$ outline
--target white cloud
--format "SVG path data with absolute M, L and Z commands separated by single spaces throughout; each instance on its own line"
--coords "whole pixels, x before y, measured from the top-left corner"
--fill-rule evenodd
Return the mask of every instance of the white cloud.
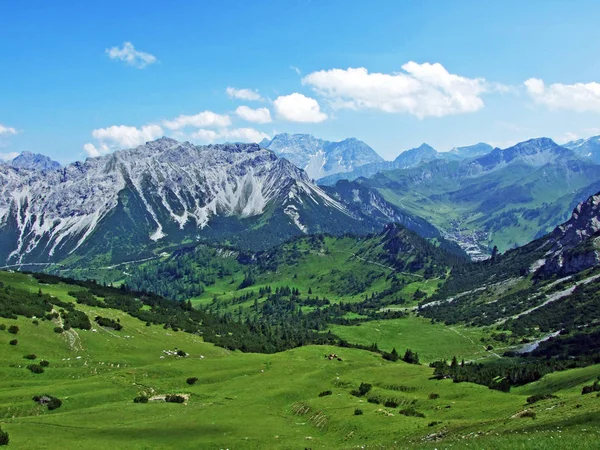
M 239 128 L 235 129 L 226 130 L 225 137 L 228 139 L 244 142 L 259 142 L 264 139 L 270 139 L 270 136 L 267 134 L 258 130 L 251 128 Z
M 320 106 L 316 100 L 299 93 L 295 93 L 285 96 L 279 96 L 273 103 L 278 116 L 283 119 L 291 122 L 310 123 L 316 123 L 325 121 L 328 116 L 320 110 Z
M 484 106 L 481 94 L 490 91 L 504 91 L 502 85 L 488 83 L 482 78 L 468 78 L 449 73 L 440 63 L 432 64 L 428 63 L 420 64 L 411 61 L 401 66 L 404 72 L 396 73 L 369 73 L 366 68 L 331 69 L 314 72 L 303 78 L 303 84 L 311 86 L 316 92 L 330 100 L 334 108 L 361 109 L 373 109 L 391 113 L 408 113 L 419 118 L 438 117 L 455 114 L 475 112 Z
M 238 116 L 243 119 L 249 122 L 261 124 L 269 123 L 272 121 L 269 109 L 267 108 L 261 108 L 253 109 L 247 106 L 239 106 L 235 111 Z
M 6 161 L 10 161 L 18 156 L 20 154 L 17 152 L 10 152 L 6 153 L 0 153 L 0 160 Z
M 572 132 L 566 132 L 561 135 L 555 138 L 554 140 L 559 144 L 564 144 L 572 141 L 576 141 L 582 137 L 576 133 Z
M 218 139 L 219 135 L 216 131 L 208 129 L 199 129 L 197 130 L 191 134 L 191 138 L 195 140 L 199 140 L 205 142 L 212 142 Z
M 0 125 L 0 135 L 14 135 L 18 133 L 18 132 L 15 128 L 6 126 L 1 124 Z
M 535 78 L 530 78 L 524 82 L 527 91 L 535 102 L 546 106 L 552 110 L 565 109 L 580 112 L 600 112 L 600 83 L 594 82 L 584 83 L 566 84 L 556 83 L 546 86 L 543 80 Z
M 110 49 L 106 49 L 106 53 L 108 54 L 109 58 L 122 61 L 131 66 L 142 69 L 158 61 L 154 55 L 136 50 L 131 42 L 124 42 L 122 48 L 116 47 L 111 47 Z
M 144 144 L 145 142 L 153 140 L 163 135 L 163 131 L 161 127 L 153 124 L 154 125 L 146 125 L 139 128 L 123 125 L 97 129 L 92 131 L 92 136 L 102 142 L 108 141 L 122 147 L 129 148 Z
M 226 92 L 229 97 L 243 100 L 254 101 L 262 101 L 263 99 L 257 91 L 248 89 L 238 89 L 231 87 L 227 87 Z
M 192 139 L 210 143 L 217 141 L 250 142 L 255 142 L 257 143 L 264 139 L 270 139 L 270 136 L 263 132 L 252 128 L 237 128 L 235 129 L 222 129 L 218 131 L 207 129 L 200 129 L 191 134 Z
M 129 148 L 144 144 L 145 142 L 155 140 L 163 135 L 163 130 L 159 125 L 151 124 L 139 128 L 131 126 L 117 125 L 105 128 L 96 129 L 92 131 L 92 135 L 98 142 L 97 144 L 89 143 L 84 144 L 83 149 L 89 156 L 94 157 L 109 153 L 111 151 L 120 148 Z
M 86 152 L 89 157 L 97 157 L 110 152 L 111 150 L 106 143 L 99 143 L 98 146 L 97 146 L 92 143 L 86 143 L 83 147 L 84 151 Z
M 229 115 L 222 115 L 209 111 L 204 111 L 194 115 L 181 115 L 172 120 L 163 121 L 164 126 L 172 130 L 178 130 L 187 126 L 199 128 L 206 127 L 226 127 L 232 124 Z

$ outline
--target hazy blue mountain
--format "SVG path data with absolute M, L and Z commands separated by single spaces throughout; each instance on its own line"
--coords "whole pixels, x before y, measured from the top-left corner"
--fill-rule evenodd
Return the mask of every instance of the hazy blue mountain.
M 431 161 L 439 158 L 440 154 L 432 147 L 424 143 L 422 145 L 416 148 L 410 149 L 403 152 L 393 161 L 393 168 L 402 169 L 414 167 L 423 162 Z
M 471 146 L 455 147 L 447 152 L 442 152 L 440 155 L 445 159 L 459 160 L 481 156 L 491 152 L 494 148 L 490 145 L 485 143 L 479 143 Z
M 595 136 L 585 139 L 581 139 L 564 144 L 563 146 L 574 151 L 582 157 L 587 158 L 591 160 L 596 163 L 600 163 L 600 136 Z
M 33 170 L 55 170 L 60 169 L 61 165 L 47 156 L 39 154 L 34 154 L 30 152 L 23 152 L 13 159 L 10 163 L 11 166 L 17 168 Z
M 272 140 L 264 140 L 260 143 L 261 147 L 271 150 L 279 156 L 286 159 L 305 171 L 310 178 L 317 179 L 333 174 L 350 172 L 359 167 L 371 163 L 382 162 L 383 160 L 373 149 L 363 142 L 354 138 L 350 138 L 339 142 L 326 141 L 307 134 L 290 134 L 284 133 L 276 135 Z
M 429 145 L 424 143 L 419 147 L 407 150 L 399 154 L 397 158 L 393 161 L 386 161 L 368 164 L 359 167 L 351 172 L 339 173 L 324 177 L 319 180 L 319 185 L 334 185 L 338 180 L 346 179 L 351 181 L 361 177 L 368 178 L 376 174 L 387 170 L 406 169 L 412 168 L 424 163 L 439 159 L 451 161 L 460 161 L 464 159 L 471 158 L 484 155 L 492 151 L 493 147 L 484 143 L 479 143 L 471 146 L 457 147 L 447 152 L 439 152 Z

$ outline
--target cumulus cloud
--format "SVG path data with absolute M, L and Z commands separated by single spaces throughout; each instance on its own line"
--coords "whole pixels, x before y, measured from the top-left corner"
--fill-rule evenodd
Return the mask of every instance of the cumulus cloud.
M 250 101 L 262 101 L 263 99 L 261 95 L 255 90 L 245 89 L 237 89 L 233 87 L 227 87 L 226 92 L 229 97 L 232 98 Z
M 420 64 L 411 61 L 402 66 L 403 73 L 369 73 L 365 67 L 356 68 L 323 70 L 311 73 L 302 79 L 303 84 L 311 86 L 316 92 L 329 100 L 335 109 L 372 109 L 392 113 L 408 113 L 419 118 L 432 117 L 439 117 L 456 114 L 475 112 L 484 106 L 481 94 L 490 91 L 503 91 L 502 85 L 488 83 L 482 78 L 469 78 L 450 73 L 439 63 L 426 63 Z
M 254 142 L 258 143 L 264 139 L 271 139 L 268 134 L 252 128 L 241 128 L 227 129 L 225 128 L 217 131 L 208 129 L 200 129 L 191 134 L 192 139 L 207 143 L 211 143 L 217 141 L 250 142 Z
M 269 123 L 272 121 L 270 112 L 268 108 L 261 108 L 253 109 L 247 106 L 239 106 L 235 111 L 238 116 L 243 119 L 249 122 L 261 124 Z
M 559 136 L 554 139 L 558 144 L 564 144 L 581 139 L 580 135 L 576 133 L 568 131 Z
M 124 42 L 122 47 L 112 47 L 105 50 L 110 59 L 119 60 L 124 62 L 128 65 L 141 69 L 157 62 L 157 58 L 152 54 L 136 50 L 131 42 Z
M 18 133 L 18 132 L 15 128 L 3 125 L 4 124 L 0 124 L 0 135 L 14 135 Z
M 535 102 L 546 106 L 552 110 L 557 110 L 561 109 L 582 112 L 600 112 L 600 83 L 595 82 L 568 84 L 555 83 L 547 86 L 542 79 L 531 78 L 523 82 L 526 88 L 528 93 Z
M 295 93 L 285 96 L 279 96 L 273 103 L 275 110 L 280 118 L 291 122 L 308 123 L 317 123 L 325 121 L 328 116 L 320 110 L 320 105 L 316 100 L 299 93 Z
M 163 135 L 163 130 L 159 125 L 151 124 L 139 128 L 131 126 L 117 125 L 105 128 L 96 129 L 92 131 L 92 135 L 98 142 L 97 144 L 87 143 L 83 146 L 84 151 L 91 157 L 100 156 L 118 148 L 129 148 L 141 145 L 148 141 L 154 140 Z
M 106 143 L 100 143 L 96 145 L 92 143 L 86 143 L 83 147 L 84 150 L 89 157 L 97 157 L 110 152 L 111 150 Z
M 0 160 L 6 161 L 10 161 L 18 156 L 20 154 L 17 152 L 9 152 L 5 153 L 0 153 Z
M 229 115 L 222 115 L 209 111 L 204 111 L 194 115 L 181 115 L 174 119 L 162 122 L 165 127 L 171 130 L 178 130 L 188 126 L 197 128 L 208 127 L 210 128 L 215 127 L 226 127 L 232 124 Z

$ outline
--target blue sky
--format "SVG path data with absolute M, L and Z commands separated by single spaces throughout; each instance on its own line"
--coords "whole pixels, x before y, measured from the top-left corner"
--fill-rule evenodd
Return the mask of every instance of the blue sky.
M 64 163 L 134 145 L 163 134 L 200 143 L 258 139 L 281 132 L 306 132 L 332 141 L 354 136 L 365 141 L 387 159 L 424 141 L 441 150 L 482 141 L 503 147 L 530 137 L 547 135 L 559 141 L 600 134 L 600 2 L 542 0 L 489 2 L 473 1 L 277 1 L 146 2 L 79 2 L 53 1 L 3 2 L 0 17 L 0 152 L 5 157 L 23 151 L 42 152 Z

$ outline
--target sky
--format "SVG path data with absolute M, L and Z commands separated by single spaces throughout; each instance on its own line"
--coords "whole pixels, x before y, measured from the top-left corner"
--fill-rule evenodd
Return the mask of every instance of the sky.
M 64 164 L 138 145 L 164 135 L 201 144 L 238 141 L 256 142 L 279 133 L 309 133 L 326 140 L 362 139 L 388 160 L 425 142 L 442 151 L 483 141 L 503 148 L 533 137 L 548 136 L 560 143 L 600 134 L 600 1 L 563 1 L 543 0 L 484 2 L 478 0 L 412 1 L 291 0 L 271 1 L 126 1 L 33 1 L 3 2 L 0 8 L 0 158 L 8 159 L 23 151 L 46 154 Z

